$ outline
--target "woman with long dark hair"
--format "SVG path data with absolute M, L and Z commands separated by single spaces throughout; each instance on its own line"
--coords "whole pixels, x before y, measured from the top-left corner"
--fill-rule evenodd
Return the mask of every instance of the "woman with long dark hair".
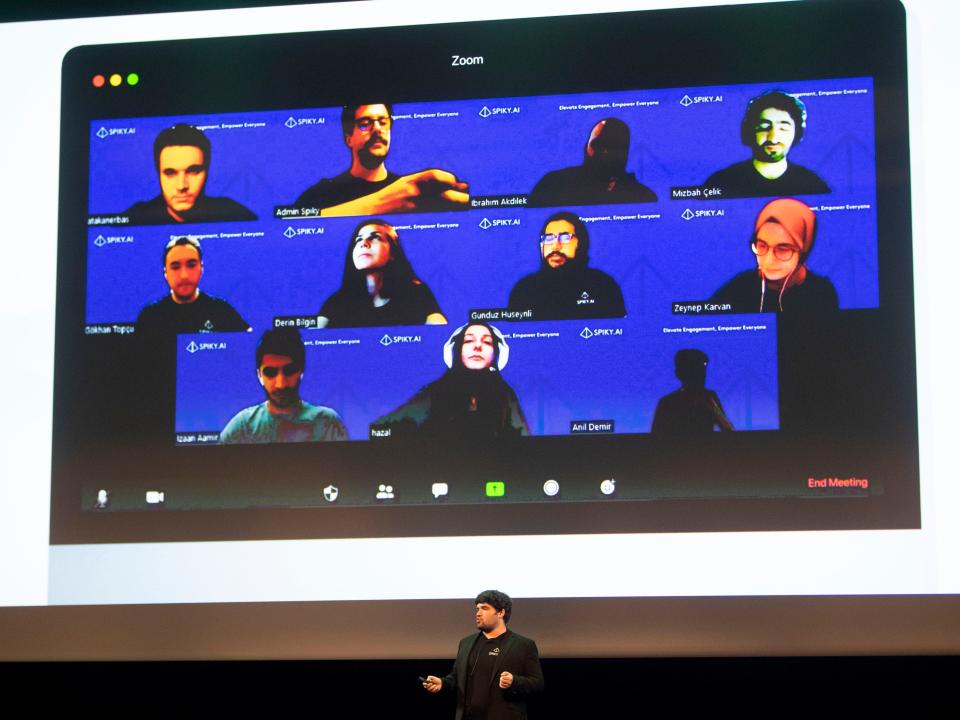
M 393 436 L 416 433 L 436 437 L 459 437 L 473 439 L 505 438 L 529 435 L 529 429 L 516 395 L 500 374 L 509 357 L 509 349 L 500 331 L 487 323 L 475 322 L 459 327 L 444 344 L 443 357 L 448 369 L 441 377 L 424 387 L 407 402 L 375 423 L 379 427 L 390 428 Z
M 415 274 L 393 227 L 383 220 L 373 219 L 362 222 L 353 233 L 345 258 L 341 287 L 325 301 L 318 314 L 318 327 L 322 328 L 436 324 L 446 324 L 446 320 L 432 292 Z

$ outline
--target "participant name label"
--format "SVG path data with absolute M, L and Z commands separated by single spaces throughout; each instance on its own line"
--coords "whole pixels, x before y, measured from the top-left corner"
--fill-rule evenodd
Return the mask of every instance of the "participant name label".
M 694 315 L 724 313 L 732 313 L 733 309 L 731 303 L 720 303 L 705 301 L 681 301 L 672 303 L 672 313 L 675 315 Z
M 177 445 L 207 445 L 219 443 L 220 431 L 198 431 L 196 432 L 191 432 L 177 433 L 175 436 L 175 441 Z
M 470 207 L 475 208 L 489 208 L 526 206 L 528 203 L 528 196 L 523 194 L 515 195 L 483 196 L 472 197 L 470 201 Z
M 273 323 L 274 328 L 278 328 L 291 327 L 301 329 L 312 329 L 317 328 L 317 316 L 288 316 L 284 317 L 275 317 Z
M 532 320 L 536 319 L 532 309 L 519 310 L 506 308 L 499 308 L 497 309 L 479 309 L 470 311 L 469 315 L 470 321 L 515 321 Z
M 84 335 L 132 335 L 135 331 L 135 326 L 132 324 L 118 323 L 99 323 L 85 325 L 84 330 Z
M 575 420 L 570 422 L 570 434 L 602 434 L 615 432 L 615 425 L 614 420 Z

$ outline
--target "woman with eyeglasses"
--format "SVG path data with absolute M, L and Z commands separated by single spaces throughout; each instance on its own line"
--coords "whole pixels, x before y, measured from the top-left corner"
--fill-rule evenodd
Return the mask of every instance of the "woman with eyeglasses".
M 771 312 L 793 314 L 812 314 L 836 311 L 838 307 L 837 293 L 830 280 L 812 272 L 805 265 L 813 247 L 817 221 L 811 208 L 801 201 L 789 198 L 781 198 L 768 203 L 758 214 L 750 246 L 757 263 L 757 269 L 738 274 L 718 290 L 709 300 L 714 303 L 730 304 L 733 312 Z
M 401 246 L 397 232 L 390 224 L 382 220 L 365 220 L 357 227 L 347 248 L 341 285 L 339 289 L 325 301 L 318 314 L 318 327 L 325 328 L 444 324 L 448 323 L 431 290 L 415 274 Z

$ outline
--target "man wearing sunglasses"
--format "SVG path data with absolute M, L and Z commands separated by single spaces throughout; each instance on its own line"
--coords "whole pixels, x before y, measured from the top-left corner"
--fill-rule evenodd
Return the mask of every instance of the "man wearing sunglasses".
M 579 217 L 570 212 L 559 212 L 548 218 L 540 234 L 540 269 L 517 282 L 510 294 L 509 308 L 516 311 L 532 310 L 532 320 L 578 319 L 624 317 L 626 313 L 622 293 L 616 281 L 606 273 L 588 266 L 590 241 L 588 231 Z
M 161 299 L 143 308 L 138 317 L 135 325 L 137 335 L 149 339 L 171 338 L 178 334 L 209 332 L 242 332 L 250 330 L 250 326 L 228 302 L 200 291 L 199 284 L 204 272 L 203 250 L 198 239 L 185 236 L 170 240 L 165 246 L 163 256 L 163 274 L 170 291 Z
M 438 211 L 466 208 L 469 202 L 468 187 L 451 173 L 440 169 L 429 169 L 403 176 L 388 171 L 385 162 L 390 149 L 392 124 L 392 105 L 385 103 L 345 106 L 340 117 L 345 144 L 351 153 L 351 167 L 336 177 L 322 179 L 302 193 L 294 204 L 299 207 L 319 208 L 321 216 L 374 215 L 413 211 Z
M 220 435 L 220 442 L 228 444 L 329 441 L 348 440 L 347 432 L 339 415 L 332 409 L 307 403 L 300 398 L 299 389 L 305 366 L 305 349 L 298 331 L 294 327 L 265 330 L 256 350 L 256 374 L 267 398 L 264 402 L 241 410 L 228 423 Z

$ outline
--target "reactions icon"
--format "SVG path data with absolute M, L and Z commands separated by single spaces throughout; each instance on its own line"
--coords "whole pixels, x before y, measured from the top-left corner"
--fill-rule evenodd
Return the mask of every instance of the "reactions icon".
M 603 494 L 608 496 L 614 494 L 616 487 L 616 480 L 611 478 L 609 479 L 604 479 L 600 484 L 600 489 Z

